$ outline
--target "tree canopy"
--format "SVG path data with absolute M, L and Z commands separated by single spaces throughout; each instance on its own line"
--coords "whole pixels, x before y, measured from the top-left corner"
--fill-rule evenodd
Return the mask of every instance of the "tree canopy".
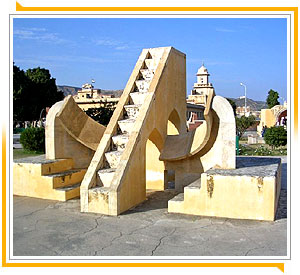
M 240 117 L 241 118 L 236 117 L 236 126 L 239 138 L 240 137 L 241 137 L 247 129 L 253 125 L 255 125 L 254 124 L 256 120 L 255 116 L 251 115 L 248 117 L 244 116 Z
M 106 104 L 108 105 L 104 107 L 94 108 L 90 108 L 84 112 L 86 113 L 86 114 L 96 121 L 105 126 L 107 126 L 113 113 L 115 108 L 110 104 Z
M 278 92 L 275 91 L 271 89 L 270 90 L 268 93 L 267 102 L 268 108 L 271 108 L 275 106 L 275 105 L 279 105 L 280 104 L 278 100 L 279 96 Z
M 226 98 L 227 100 L 231 105 L 233 109 L 234 115 L 235 117 L 236 115 L 236 111 L 237 107 L 235 102 L 231 99 L 230 98 Z
M 51 107 L 55 102 L 62 100 L 64 96 L 62 91 L 58 91 L 56 85 L 55 78 L 52 78 L 49 70 L 40 67 L 32 69 L 29 69 L 25 72 L 18 67 L 14 65 L 13 68 L 13 108 L 14 120 L 25 121 L 39 120 L 41 111 L 47 107 Z
M 276 147 L 285 146 L 287 143 L 287 132 L 284 128 L 283 126 L 274 126 L 272 127 L 267 129 L 264 136 L 264 141 L 265 139 L 266 144 L 271 145 L 273 149 Z

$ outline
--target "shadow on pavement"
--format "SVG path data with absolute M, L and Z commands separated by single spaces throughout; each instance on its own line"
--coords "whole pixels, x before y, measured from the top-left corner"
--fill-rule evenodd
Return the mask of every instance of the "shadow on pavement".
M 168 189 L 164 191 L 155 191 L 151 192 L 147 191 L 147 199 L 143 202 L 135 207 L 131 209 L 130 209 L 124 213 L 121 215 L 125 215 L 137 212 L 145 212 L 153 210 L 163 209 L 167 210 L 168 206 L 168 201 L 178 194 L 173 190 Z
M 287 191 L 286 189 L 282 189 L 280 193 L 280 195 L 277 209 L 276 218 L 275 220 L 284 219 L 288 218 L 287 217 Z

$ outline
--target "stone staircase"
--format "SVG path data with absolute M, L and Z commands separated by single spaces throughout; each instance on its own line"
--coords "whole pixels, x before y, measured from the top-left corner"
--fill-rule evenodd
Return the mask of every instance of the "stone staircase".
M 86 172 L 86 169 L 74 169 L 74 163 L 72 159 L 65 159 L 49 160 L 42 156 L 14 160 L 14 195 L 27 196 L 39 198 L 64 201 L 81 196 L 80 195 L 80 184 Z
M 243 157 L 236 157 L 236 169 L 228 169 L 212 168 L 202 173 L 200 178 L 196 180 L 184 188 L 184 193 L 181 193 L 172 199 L 168 201 L 168 212 L 204 216 L 214 216 L 227 218 L 242 219 L 265 220 L 273 221 L 276 216 L 276 210 L 281 188 L 281 158 L 251 157 Z
M 128 104 L 123 106 L 123 116 L 118 120 L 118 124 L 116 134 L 112 136 L 110 141 L 111 145 L 109 149 L 105 153 L 105 158 L 103 167 L 99 170 L 98 170 L 97 174 L 103 186 L 97 186 L 89 190 L 89 193 L 96 193 L 107 192 L 105 187 L 109 187 L 112 180 L 114 176 L 122 155 L 125 149 L 130 137 L 131 133 L 134 128 L 134 125 L 139 114 L 140 109 L 143 105 L 145 98 L 147 95 L 149 87 L 154 75 L 159 60 L 157 60 L 150 55 L 150 52 L 142 65 L 142 69 L 140 69 L 138 77 L 134 84 L 134 88 L 132 90 Z
M 180 213 L 185 213 L 185 202 L 189 201 L 187 202 L 193 203 L 194 201 L 198 201 L 199 196 L 200 198 L 201 184 L 201 178 L 198 179 L 185 187 L 184 188 L 184 192 L 179 194 L 170 200 L 168 202 L 168 210 L 169 212 Z
M 93 157 L 80 187 L 80 195 L 81 211 L 113 215 L 117 215 L 146 200 L 146 190 L 150 177 L 148 171 L 152 171 L 152 179 L 160 181 L 163 176 L 162 168 L 157 151 L 161 149 L 162 143 L 167 133 L 167 126 L 170 115 L 176 106 L 178 107 L 175 111 L 180 114 L 180 121 L 185 121 L 186 106 L 185 101 L 186 82 L 185 77 L 185 55 L 171 47 L 143 49 L 129 78 L 114 112 Z M 181 132 L 185 130 L 185 123 L 180 123 Z M 152 145 L 156 151 L 150 149 Z

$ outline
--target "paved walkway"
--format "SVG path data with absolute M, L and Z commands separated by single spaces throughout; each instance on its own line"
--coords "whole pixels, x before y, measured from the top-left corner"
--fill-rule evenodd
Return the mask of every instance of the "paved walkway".
M 174 189 L 150 194 L 145 202 L 133 209 L 117 217 L 112 217 L 88 213 L 80 213 L 80 203 L 78 199 L 65 202 L 61 202 L 14 196 L 14 225 L 13 229 L 14 237 L 14 256 L 149 256 L 287 256 L 287 241 L 286 172 L 286 158 L 283 158 L 282 181 L 283 188 L 281 192 L 276 222 L 267 222 L 201 217 L 176 214 L 168 214 L 167 209 L 167 201 L 175 195 Z

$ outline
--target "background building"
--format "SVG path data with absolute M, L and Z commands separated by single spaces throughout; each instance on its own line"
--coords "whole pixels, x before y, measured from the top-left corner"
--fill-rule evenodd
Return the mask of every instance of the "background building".
M 210 82 L 209 84 L 209 74 L 207 69 L 203 64 L 198 70 L 196 75 L 197 77 L 197 83 L 194 83 L 194 87 L 191 91 L 191 95 L 188 96 L 187 101 L 187 126 L 189 131 L 195 129 L 203 123 L 204 117 L 204 111 L 206 104 L 208 93 L 215 90 Z
M 85 111 L 91 108 L 95 108 L 106 107 L 108 106 L 113 107 L 118 103 L 119 99 L 120 98 L 115 98 L 114 95 L 107 95 L 101 94 L 101 89 L 95 89 L 92 84 L 87 83 L 83 85 L 82 84 L 82 89 L 77 91 L 79 92 L 75 95 L 73 97 L 75 101 L 81 109 Z
M 261 135 L 263 127 L 265 126 L 269 128 L 269 127 L 278 126 L 284 126 L 286 129 L 287 123 L 287 108 L 286 104 L 282 105 L 277 105 L 270 109 L 262 109 L 261 112 L 261 119 L 260 123 L 257 128 L 257 131 L 259 135 Z
M 213 91 L 214 89 L 211 83 L 209 83 L 209 75 L 208 71 L 204 65 L 204 63 L 198 70 L 197 75 L 196 73 L 197 79 L 197 83 L 194 83 L 194 87 L 191 91 L 191 95 L 188 96 L 187 102 L 190 103 L 205 106 L 208 93 L 212 90 Z

